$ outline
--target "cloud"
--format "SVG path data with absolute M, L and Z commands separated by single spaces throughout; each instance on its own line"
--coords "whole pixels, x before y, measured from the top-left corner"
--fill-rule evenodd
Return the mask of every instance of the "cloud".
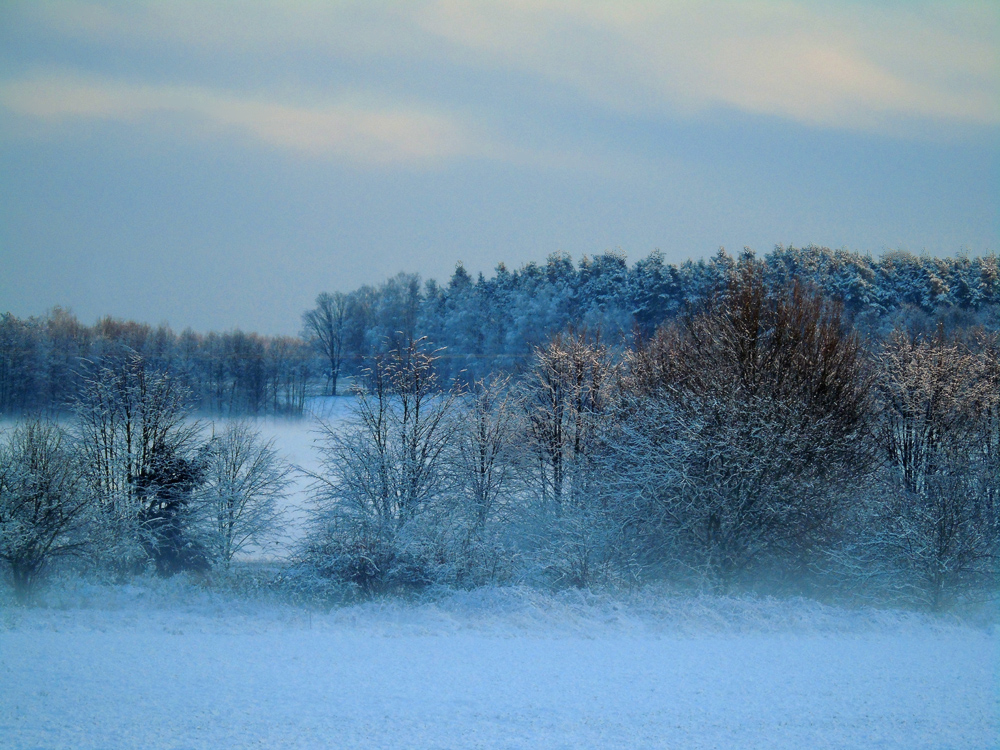
M 827 127 L 869 130 L 891 129 L 895 121 L 912 118 L 990 126 L 1000 124 L 1000 60 L 997 49 L 998 14 L 988 5 L 950 3 L 942 7 L 911 4 L 872 6 L 843 4 L 836 10 L 823 10 L 814 4 L 779 2 L 613 2 L 541 0 L 482 0 L 476 3 L 441 0 L 423 9 L 422 26 L 459 45 L 491 57 L 499 64 L 531 72 L 569 86 L 615 109 L 644 113 L 691 113 L 721 105 Z
M 386 59 L 419 65 L 428 62 L 458 79 L 487 81 L 509 74 L 568 89 L 609 110 L 654 117 L 690 117 L 718 107 L 775 116 L 819 127 L 882 132 L 1000 124 L 1000 11 L 994 2 L 845 2 L 829 4 L 783 0 L 475 0 L 401 0 L 391 3 L 303 0 L 214 0 L 50 2 L 33 11 L 51 29 L 110 48 L 141 49 L 152 41 L 196 54 L 243 59 L 247 56 L 272 55 L 275 60 L 347 61 L 363 71 Z M 306 77 L 325 66 L 305 64 L 291 74 Z
M 304 106 L 238 96 L 201 87 L 140 85 L 62 74 L 43 74 L 0 84 L 0 104 L 16 115 L 52 122 L 80 119 L 130 121 L 154 120 L 165 115 L 181 115 L 181 122 L 223 133 L 237 132 L 268 145 L 315 156 L 332 156 L 367 163 L 425 162 L 470 155 L 488 156 L 492 147 L 451 116 L 415 108 L 366 106 L 348 102 Z
M 424 1 L 403 0 L 384 4 L 358 0 L 204 0 L 99 0 L 92 2 L 77 0 L 39 0 L 31 13 L 44 24 L 69 36 L 125 46 L 163 39 L 192 49 L 225 50 L 238 54 L 311 48 L 344 54 L 361 55 L 393 53 L 428 54 L 428 40 L 416 32 L 413 16 Z

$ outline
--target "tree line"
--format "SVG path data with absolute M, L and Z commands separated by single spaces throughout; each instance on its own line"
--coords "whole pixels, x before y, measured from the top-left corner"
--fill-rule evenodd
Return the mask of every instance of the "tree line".
M 413 327 L 386 335 L 353 370 L 351 416 L 320 425 L 320 469 L 312 477 L 308 533 L 284 551 L 289 561 L 274 585 L 317 597 L 414 590 L 431 585 L 472 586 L 516 581 L 548 586 L 633 585 L 656 579 L 718 591 L 739 589 L 891 597 L 940 609 L 958 600 L 996 595 L 1000 557 L 1000 344 L 988 304 L 925 308 L 906 304 L 871 319 L 810 278 L 775 273 L 773 256 L 715 257 L 720 276 L 710 289 L 655 326 L 606 331 L 578 320 L 551 331 L 518 360 L 488 359 L 493 370 L 456 370 L 457 359 L 419 328 L 421 304 L 408 308 Z M 0 438 L 0 556 L 23 597 L 52 560 L 66 556 L 113 575 L 225 568 L 245 550 L 276 540 L 282 525 L 275 506 L 287 489 L 291 470 L 253 428 L 238 422 L 213 435 L 189 418 L 199 399 L 173 365 L 123 345 L 79 372 L 79 388 L 68 396 L 72 418 L 66 425 L 25 420 Z M 315 329 L 351 320 L 350 295 L 323 295 L 304 317 L 311 357 L 323 355 L 331 390 L 352 347 Z
M 673 320 L 723 288 L 740 259 L 722 251 L 708 259 L 669 265 L 658 251 L 629 266 L 623 253 L 609 252 L 575 262 L 566 254 L 552 254 L 544 264 L 529 263 L 514 271 L 498 264 L 493 277 L 472 277 L 460 263 L 446 285 L 403 272 L 377 286 L 363 286 L 351 292 L 323 293 L 304 317 L 304 333 L 320 353 L 327 392 L 333 392 L 341 374 L 359 375 L 368 359 L 421 336 L 443 350 L 437 368 L 449 377 L 462 376 L 470 382 L 499 370 L 512 372 L 529 359 L 534 348 L 570 326 L 602 331 L 609 342 L 629 338 L 636 331 L 648 336 L 665 321 Z M 866 335 L 884 336 L 905 318 L 932 318 L 936 311 L 948 311 L 967 325 L 973 322 L 995 325 L 1000 296 L 1000 269 L 996 256 L 935 258 L 896 251 L 874 258 L 859 253 L 811 246 L 806 248 L 779 247 L 761 258 L 763 277 L 769 286 L 787 285 L 797 279 L 842 302 L 845 316 Z
M 380 285 L 318 295 L 314 307 L 304 312 L 300 335 L 267 337 L 240 331 L 201 334 L 105 317 L 90 327 L 59 307 L 44 316 L 20 319 L 9 313 L 0 316 L 0 413 L 11 414 L 62 412 L 105 359 L 127 348 L 182 381 L 191 394 L 197 410 L 207 414 L 301 414 L 310 395 L 338 393 L 345 377 L 360 376 L 370 359 L 423 336 L 443 351 L 436 366 L 443 375 L 473 381 L 497 371 L 514 372 L 530 359 L 532 351 L 555 333 L 571 326 L 603 331 L 606 341 L 622 341 L 637 331 L 648 336 L 665 321 L 672 320 L 721 289 L 740 260 L 722 251 L 708 259 L 669 265 L 658 251 L 629 266 L 623 254 L 613 251 L 575 262 L 565 254 L 552 254 L 544 264 L 529 263 L 514 271 L 498 264 L 493 276 L 473 278 L 460 263 L 446 285 L 401 272 Z M 845 315 L 866 335 L 884 336 L 905 318 L 926 323 L 942 310 L 963 325 L 978 323 L 995 327 L 1000 296 L 996 256 L 937 258 L 890 251 L 877 259 L 856 252 L 811 247 L 779 247 L 761 258 L 765 281 L 771 286 L 801 281 L 842 302 Z
M 564 587 L 667 579 L 717 591 L 751 588 L 785 592 L 824 591 L 899 598 L 939 609 L 961 597 L 996 594 L 1000 541 L 1000 400 L 1000 339 L 984 328 L 898 327 L 880 340 L 861 336 L 840 304 L 810 284 L 769 282 L 766 265 L 748 254 L 732 265 L 724 285 L 698 307 L 619 348 L 584 328 L 567 329 L 537 346 L 516 379 L 497 373 L 478 380 L 442 379 L 430 342 L 422 338 L 374 357 L 365 373 L 352 419 L 324 426 L 323 471 L 315 477 L 313 526 L 298 560 L 313 582 L 375 593 L 438 584 L 463 586 L 517 580 Z
M 149 366 L 169 374 L 184 387 L 192 407 L 200 413 L 226 415 L 300 415 L 316 372 L 316 349 L 297 336 L 266 336 L 240 331 L 200 334 L 189 329 L 178 334 L 165 325 L 157 326 L 105 317 L 89 327 L 63 308 L 56 308 L 44 316 L 20 319 L 9 313 L 0 316 L 0 414 L 56 414 L 71 411 L 73 404 L 101 368 L 133 353 Z

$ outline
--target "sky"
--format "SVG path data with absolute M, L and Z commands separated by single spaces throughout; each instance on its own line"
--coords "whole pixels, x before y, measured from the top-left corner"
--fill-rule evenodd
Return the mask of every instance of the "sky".
M 25 317 L 62 305 L 89 323 L 106 314 L 204 331 L 238 329 L 297 334 L 301 314 L 321 291 L 346 291 L 406 271 L 446 281 L 458 263 L 489 276 L 499 261 L 514 267 L 564 251 L 575 258 L 620 249 L 634 262 L 658 248 L 671 263 L 711 255 L 717 250 L 815 244 L 877 254 L 894 248 L 936 255 L 1000 251 L 1000 6 L 994 2 L 698 2 L 514 0 L 361 2 L 162 0 L 158 2 L 0 0 L 0 311 Z

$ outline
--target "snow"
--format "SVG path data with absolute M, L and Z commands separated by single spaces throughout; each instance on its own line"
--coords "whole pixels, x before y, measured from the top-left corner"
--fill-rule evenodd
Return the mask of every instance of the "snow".
M 16 608 L 0 590 L 0 748 L 339 748 L 988 748 L 1000 746 L 1000 627 L 890 610 L 834 608 L 806 600 L 679 596 L 657 589 L 614 596 L 575 592 L 552 594 L 521 588 L 438 593 L 418 601 L 386 600 L 322 610 L 237 598 L 178 578 L 117 587 L 67 582 L 46 592 L 39 608 Z M 291 462 L 311 472 L 318 469 L 313 418 L 298 420 L 256 419 L 256 425 Z M 302 474 L 287 502 L 293 538 L 300 533 L 308 479 Z M 310 403 L 310 410 L 336 422 L 349 412 L 350 397 Z
M 242 419 L 253 425 L 264 440 L 273 440 L 277 452 L 296 469 L 287 496 L 278 505 L 284 514 L 282 544 L 263 550 L 250 546 L 249 554 L 241 555 L 241 559 L 279 559 L 287 556 L 288 549 L 303 537 L 308 518 L 306 510 L 310 486 L 313 480 L 310 474 L 320 473 L 322 468 L 319 455 L 315 445 L 317 439 L 321 437 L 319 419 L 330 425 L 348 418 L 355 399 L 351 396 L 309 398 L 303 418 L 263 417 L 249 417 Z M 205 425 L 214 424 L 221 430 L 231 419 L 218 416 L 199 420 Z
M 683 596 L 652 590 L 618 597 L 570 592 L 556 595 L 523 589 L 488 589 L 467 593 L 443 593 L 414 602 L 378 601 L 318 611 L 276 603 L 254 602 L 204 590 L 181 580 L 110 588 L 79 584 L 47 593 L 42 607 L 26 609 L 0 604 L 0 741 L 4 748 L 665 748 L 988 748 L 1000 745 L 999 628 L 947 618 L 871 609 L 850 610 L 802 600 Z

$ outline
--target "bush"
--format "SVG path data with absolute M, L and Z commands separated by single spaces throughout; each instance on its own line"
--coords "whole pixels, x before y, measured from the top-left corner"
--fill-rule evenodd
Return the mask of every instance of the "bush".
M 0 557 L 9 567 L 16 595 L 20 601 L 26 601 L 49 564 L 56 558 L 79 554 L 88 547 L 94 519 L 94 502 L 81 481 L 81 466 L 64 430 L 51 422 L 29 421 L 15 426 L 0 444 Z

